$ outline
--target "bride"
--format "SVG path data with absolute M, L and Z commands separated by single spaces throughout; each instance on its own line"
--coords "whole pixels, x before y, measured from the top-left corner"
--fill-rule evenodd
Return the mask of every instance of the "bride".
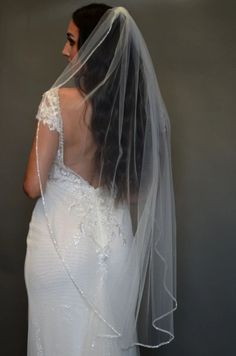
M 125 8 L 108 6 L 104 4 L 91 4 L 75 11 L 67 29 L 67 40 L 62 52 L 69 63 L 50 89 L 43 94 L 37 113 L 37 127 L 24 178 L 24 191 L 31 198 L 37 198 L 29 227 L 25 265 L 25 278 L 29 303 L 28 356 L 139 356 L 139 346 L 155 348 L 168 343 L 174 338 L 173 323 L 173 312 L 177 306 L 176 297 L 175 211 L 171 169 L 170 126 L 168 115 L 160 92 L 151 60 L 143 38 L 133 19 Z

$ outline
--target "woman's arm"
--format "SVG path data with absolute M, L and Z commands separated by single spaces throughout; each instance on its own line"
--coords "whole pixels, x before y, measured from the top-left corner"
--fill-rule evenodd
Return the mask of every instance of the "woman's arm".
M 49 171 L 56 154 L 58 146 L 58 141 L 59 135 L 56 130 L 50 130 L 49 127 L 41 122 L 39 122 L 38 148 L 40 175 L 43 189 L 47 180 Z M 36 153 L 36 132 L 35 135 L 29 157 L 26 169 L 24 178 L 23 189 L 27 196 L 34 199 L 40 196 L 40 189 L 39 180 L 37 172 Z

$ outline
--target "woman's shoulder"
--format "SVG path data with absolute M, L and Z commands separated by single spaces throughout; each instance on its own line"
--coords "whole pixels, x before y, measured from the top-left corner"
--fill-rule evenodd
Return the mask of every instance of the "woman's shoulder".
M 83 98 L 83 97 L 79 89 L 75 88 L 67 88 L 63 87 L 58 89 L 58 95 L 62 104 L 71 106 L 70 105 L 75 103 L 76 102 L 81 102 Z
M 56 104 L 57 102 L 61 108 L 74 109 L 80 107 L 84 100 L 84 97 L 79 89 L 75 88 L 69 88 L 63 87 L 61 88 L 55 87 L 50 88 L 50 89 L 43 93 L 43 97 L 44 101 L 52 103 Z
M 90 111 L 90 107 L 84 97 L 81 93 L 77 88 L 65 88 L 63 87 L 58 89 L 58 104 L 61 117 L 64 123 L 64 128 L 67 123 L 68 120 L 69 124 L 70 125 L 71 125 L 73 121 L 78 122 L 78 119 L 83 118 L 86 110 L 88 116 L 90 117 L 91 112 Z

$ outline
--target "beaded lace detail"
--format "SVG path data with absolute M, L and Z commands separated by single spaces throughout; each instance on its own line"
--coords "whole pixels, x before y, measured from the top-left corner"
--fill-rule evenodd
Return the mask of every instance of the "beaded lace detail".
M 45 124 L 47 124 L 50 130 L 56 130 L 60 133 L 62 130 L 60 116 L 58 102 L 58 98 L 55 92 L 59 89 L 58 88 L 54 88 L 52 89 L 47 91 L 43 94 L 42 99 L 39 106 L 38 111 L 36 115 L 36 118 L 41 121 Z
M 92 243 L 96 252 L 98 265 L 96 273 L 101 285 L 106 282 L 108 271 L 108 264 L 111 253 L 111 245 L 113 241 L 119 239 L 121 245 L 126 246 L 128 236 L 122 230 L 122 216 L 128 212 L 121 206 L 120 215 L 114 206 L 114 200 L 110 195 L 108 191 L 102 187 L 95 188 L 79 175 L 64 164 L 63 154 L 64 150 L 63 124 L 60 107 L 58 88 L 53 88 L 44 93 L 36 118 L 47 124 L 50 130 L 57 130 L 59 133 L 59 142 L 57 154 L 50 170 L 48 178 L 48 186 L 58 184 L 64 190 L 65 207 L 70 214 L 76 214 L 78 220 L 78 224 L 71 237 L 69 245 L 62 247 L 58 242 L 53 230 L 48 213 L 43 191 L 41 189 L 42 202 L 43 204 L 51 239 L 59 258 L 63 264 L 66 272 L 81 296 L 90 306 L 98 317 L 115 333 L 106 336 L 109 337 L 119 337 L 121 333 L 107 321 L 93 303 L 76 281 L 64 255 L 71 244 L 77 249 L 83 240 L 89 239 Z M 39 179 L 40 181 L 40 173 L 38 170 Z
M 95 188 L 79 175 L 64 164 L 63 156 L 64 148 L 63 123 L 60 108 L 58 88 L 52 88 L 43 94 L 43 99 L 40 104 L 37 116 L 37 118 L 47 124 L 50 130 L 57 130 L 59 133 L 59 144 L 56 157 L 55 158 L 49 173 L 48 181 L 61 182 L 68 192 L 72 193 L 68 199 L 68 204 L 69 210 L 73 207 L 79 210 L 80 216 L 84 216 L 82 220 L 85 222 L 87 217 L 89 217 L 95 207 L 93 201 L 97 201 L 97 209 L 99 209 L 99 219 L 102 219 L 102 224 L 107 230 L 107 234 L 110 230 L 112 237 L 116 232 L 122 239 L 124 245 L 126 242 L 119 225 L 115 220 L 113 216 L 113 201 L 110 196 L 105 190 L 100 187 Z M 106 243 L 103 247 L 107 251 L 101 256 L 101 260 L 105 260 L 108 252 L 108 246 Z M 86 231 L 86 235 L 91 236 L 95 234 L 91 231 Z M 98 223 L 95 219 L 93 224 L 97 230 L 96 224 Z M 83 230 L 83 226 L 79 227 L 81 233 Z M 86 225 L 91 228 L 91 223 Z M 86 206 L 89 208 L 86 210 Z

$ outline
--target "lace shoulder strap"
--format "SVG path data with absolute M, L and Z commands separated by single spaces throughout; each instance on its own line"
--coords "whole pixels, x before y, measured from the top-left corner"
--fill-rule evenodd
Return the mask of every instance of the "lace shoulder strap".
M 43 94 L 41 102 L 40 102 L 36 116 L 36 120 L 37 119 L 41 121 L 45 124 L 47 124 L 50 130 L 57 130 L 60 134 L 62 131 L 62 123 L 60 115 L 59 101 L 58 96 L 58 88 L 51 88 L 51 89 L 47 91 Z

